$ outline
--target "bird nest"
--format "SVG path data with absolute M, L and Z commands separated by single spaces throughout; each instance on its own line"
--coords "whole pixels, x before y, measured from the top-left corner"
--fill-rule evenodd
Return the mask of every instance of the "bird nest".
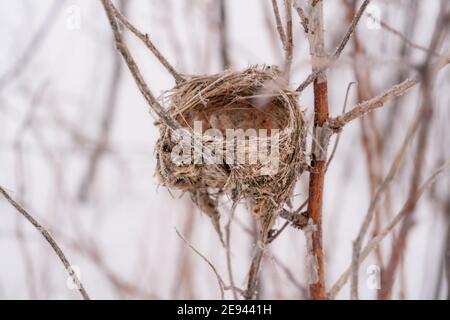
M 211 217 L 216 228 L 220 233 L 218 203 L 218 198 L 225 193 L 234 201 L 245 199 L 252 213 L 268 228 L 272 226 L 277 214 L 290 198 L 297 179 L 303 171 L 305 160 L 306 127 L 304 116 L 297 103 L 296 92 L 288 88 L 281 72 L 276 67 L 254 66 L 241 71 L 225 71 L 217 74 L 191 77 L 164 94 L 161 99 L 171 116 L 180 124 L 181 130 L 174 130 L 160 123 L 160 137 L 157 143 L 157 172 L 163 184 L 168 187 L 190 192 L 192 199 L 203 211 Z

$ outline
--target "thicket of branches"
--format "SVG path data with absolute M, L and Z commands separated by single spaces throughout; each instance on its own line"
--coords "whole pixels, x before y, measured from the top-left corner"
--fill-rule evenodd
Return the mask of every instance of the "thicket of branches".
M 341 0 L 338 5 L 344 14 L 337 20 L 327 11 L 331 6 L 327 1 L 273 0 L 261 1 L 266 33 L 278 58 L 280 66 L 291 87 L 297 88 L 299 102 L 310 118 L 308 145 L 309 172 L 299 176 L 298 193 L 279 213 L 278 224 L 264 243 L 257 242 L 257 228 L 242 204 L 227 202 L 220 205 L 227 218 L 223 223 L 225 234 L 225 249 L 217 244 L 212 255 L 204 253 L 198 244 L 199 234 L 211 235 L 208 224 L 199 225 L 196 209 L 189 201 L 168 197 L 164 201 L 179 202 L 186 212 L 178 214 L 184 223 L 174 231 L 181 242 L 171 246 L 177 258 L 176 268 L 159 286 L 160 292 L 144 282 L 129 279 L 119 270 L 112 268 L 97 242 L 96 233 L 107 212 L 94 217 L 92 230 L 83 229 L 80 218 L 72 218 L 72 236 L 64 235 L 47 216 L 44 221 L 52 225 L 51 233 L 35 215 L 25 173 L 28 153 L 24 146 L 28 132 L 54 175 L 54 197 L 75 211 L 87 203 L 95 203 L 106 180 L 100 176 L 108 161 L 116 164 L 120 173 L 124 151 L 113 150 L 112 134 L 120 100 L 119 91 L 123 81 L 138 88 L 155 120 L 172 129 L 180 127 L 151 89 L 154 79 L 134 52 L 145 47 L 161 66 L 172 78 L 174 84 L 185 82 L 188 71 L 177 60 L 182 53 L 178 35 L 166 22 L 165 31 L 177 53 L 170 58 L 152 41 L 158 32 L 139 27 L 134 22 L 131 7 L 144 5 L 138 1 L 99 0 L 98 12 L 105 11 L 112 32 L 103 36 L 109 43 L 112 37 L 117 51 L 110 47 L 112 62 L 107 75 L 104 106 L 96 118 L 98 131 L 94 137 L 54 108 L 48 112 L 54 133 L 68 132 L 70 145 L 89 146 L 83 153 L 83 166 L 77 172 L 77 183 L 69 190 L 64 185 L 69 164 L 52 145 L 48 146 L 39 127 L 46 124 L 36 114 L 36 106 L 50 104 L 41 96 L 52 88 L 50 80 L 45 80 L 29 94 L 25 79 L 21 76 L 33 62 L 34 52 L 49 36 L 56 13 L 61 11 L 62 3 L 56 0 L 20 57 L 0 75 L 0 91 L 5 106 L 2 112 L 7 113 L 14 103 L 8 99 L 9 87 L 21 82 L 21 95 L 30 99 L 29 107 L 14 130 L 5 130 L 8 138 L 6 144 L 15 159 L 9 170 L 15 172 L 12 186 L 0 181 L 2 196 L 18 214 L 39 231 L 59 258 L 84 300 L 95 285 L 91 276 L 87 282 L 74 271 L 67 257 L 74 253 L 89 260 L 115 291 L 117 297 L 164 298 L 195 298 L 196 289 L 206 278 L 194 267 L 195 263 L 209 269 L 219 288 L 219 297 L 237 299 L 280 298 L 295 297 L 309 299 L 360 298 L 366 274 L 361 271 L 369 259 L 378 269 L 375 275 L 380 281 L 376 295 L 377 299 L 408 298 L 408 272 L 417 272 L 405 258 L 411 247 L 410 241 L 421 216 L 447 223 L 436 240 L 429 240 L 433 235 L 415 236 L 438 256 L 432 273 L 434 298 L 442 298 L 443 283 L 449 282 L 450 202 L 444 190 L 449 176 L 446 170 L 450 165 L 445 136 L 448 131 L 448 84 L 450 4 L 445 0 L 428 12 L 433 18 L 426 18 L 427 33 L 417 25 L 426 1 L 394 1 L 386 4 L 381 1 Z M 214 41 L 208 41 L 208 48 L 215 50 L 221 70 L 237 68 L 235 38 L 240 36 L 232 32 L 233 8 L 227 0 L 208 1 L 203 9 L 210 14 L 206 20 L 216 26 L 212 30 Z M 28 241 L 23 232 L 23 222 L 17 222 L 15 234 L 26 271 L 31 297 L 43 297 Z M 351 253 L 344 269 L 325 262 L 334 249 L 331 239 L 340 232 L 339 227 L 351 233 L 352 241 L 342 243 Z M 368 192 L 363 203 L 364 211 L 345 220 L 349 227 L 343 227 L 339 199 L 345 188 L 350 189 L 350 204 L 345 208 L 357 207 L 364 190 L 366 184 Z M 144 249 L 137 251 L 145 263 L 137 262 L 136 269 L 149 267 L 163 273 L 159 255 L 145 254 Z M 401 28 L 384 18 L 376 16 L 369 8 L 375 3 L 393 16 L 401 16 Z M 376 24 L 381 39 L 387 38 L 391 41 L 371 43 L 364 28 L 367 23 Z M 281 260 L 277 255 L 294 241 L 303 248 Z M 354 181 L 348 176 L 358 164 L 363 166 L 362 180 Z M 289 284 L 288 294 L 278 280 L 282 276 Z M 164 207 L 146 214 L 165 215 Z M 327 205 L 332 197 L 338 197 L 337 204 Z M 8 114 L 3 121 L 19 121 Z M 143 239 L 144 248 L 156 248 Z M 390 71 L 382 73 L 376 70 L 387 66 Z M 161 8 L 171 14 L 166 2 Z M 332 173 L 344 168 L 345 175 Z M 165 246 L 164 231 L 159 241 Z M 348 294 L 340 292 L 348 284 Z M 382 50 L 390 51 L 385 57 Z M 306 61 L 308 68 L 300 66 Z

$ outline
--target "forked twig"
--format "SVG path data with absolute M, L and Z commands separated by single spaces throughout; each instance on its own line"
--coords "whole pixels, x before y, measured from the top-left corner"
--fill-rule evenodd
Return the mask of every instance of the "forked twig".
M 369 100 L 364 101 L 355 106 L 349 111 L 335 118 L 330 118 L 329 122 L 330 128 L 336 131 L 340 130 L 348 123 L 356 119 L 361 117 L 374 110 L 381 107 L 393 98 L 402 96 L 408 91 L 422 81 L 418 75 L 414 77 L 405 80 L 401 83 L 394 86 L 377 96 Z M 450 63 L 450 56 L 446 57 L 441 57 L 437 63 L 431 68 L 430 76 L 435 76 L 439 71 Z
M 339 130 L 351 121 L 361 117 L 375 109 L 382 107 L 384 104 L 393 98 L 401 96 L 418 83 L 418 78 L 409 78 L 401 83 L 392 87 L 386 91 L 379 95 L 369 100 L 364 101 L 355 106 L 349 111 L 337 117 L 329 119 L 330 128 L 335 130 Z
M 300 18 L 302 26 L 306 35 L 308 35 L 309 31 L 309 20 L 301 5 L 299 0 L 294 0 L 293 5 L 297 12 Z
M 370 3 L 371 0 L 365 0 L 361 5 L 353 18 L 351 23 L 347 30 L 347 31 L 331 58 L 333 61 L 338 59 L 346 46 L 351 36 L 355 31 L 356 27 L 365 11 Z
M 427 48 L 418 44 L 417 44 L 412 41 L 406 36 L 401 32 L 392 27 L 380 19 L 376 18 L 373 14 L 369 13 L 365 14 L 371 19 L 375 21 L 380 24 L 381 27 L 390 32 L 398 37 L 407 45 L 411 47 L 431 54 L 434 56 L 439 56 L 439 54 L 435 52 L 430 52 L 429 48 Z
M 291 0 L 285 0 L 284 2 L 286 13 L 286 36 L 285 59 L 285 68 L 286 78 L 289 79 L 290 71 L 292 63 L 293 55 L 293 46 L 294 48 L 293 40 L 293 36 L 292 13 L 292 5 Z
M 358 10 L 346 32 L 343 38 L 333 54 L 329 59 L 328 63 L 322 65 L 319 69 L 312 72 L 298 87 L 295 91 L 301 92 L 312 83 L 313 83 L 316 78 L 322 73 L 334 62 L 339 58 L 343 50 L 347 44 L 351 36 L 355 30 L 357 25 L 370 2 L 370 0 L 365 0 L 362 4 Z M 303 22 L 304 16 L 302 19 L 302 11 L 299 11 L 296 6 L 297 11 L 299 14 Z
M 139 89 L 151 108 L 165 125 L 174 130 L 178 129 L 179 127 L 178 123 L 169 115 L 165 111 L 156 99 L 148 87 L 140 71 L 125 42 L 122 34 L 119 28 L 115 13 L 116 9 L 110 0 L 101 0 L 103 5 L 112 29 L 117 48 L 121 54 L 127 65 Z
M 129 30 L 145 44 L 147 48 L 151 51 L 160 62 L 174 78 L 177 83 L 181 83 L 184 79 L 175 69 L 161 53 L 149 38 L 148 34 L 144 34 L 131 24 L 127 18 L 112 5 L 112 9 L 116 18 Z

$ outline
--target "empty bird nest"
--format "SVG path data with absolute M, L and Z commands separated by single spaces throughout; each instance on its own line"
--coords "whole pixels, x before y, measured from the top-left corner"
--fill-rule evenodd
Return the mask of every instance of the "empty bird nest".
M 306 126 L 304 116 L 297 103 L 296 92 L 288 88 L 282 74 L 276 67 L 254 66 L 241 71 L 226 71 L 211 75 L 192 76 L 164 94 L 161 99 L 171 116 L 180 124 L 181 130 L 174 130 L 160 123 L 160 137 L 157 143 L 157 173 L 160 177 L 163 185 L 189 192 L 193 200 L 201 210 L 210 216 L 216 229 L 220 234 L 218 202 L 220 196 L 226 194 L 235 202 L 243 198 L 266 231 L 272 226 L 278 213 L 289 199 L 298 178 L 303 170 L 305 163 Z

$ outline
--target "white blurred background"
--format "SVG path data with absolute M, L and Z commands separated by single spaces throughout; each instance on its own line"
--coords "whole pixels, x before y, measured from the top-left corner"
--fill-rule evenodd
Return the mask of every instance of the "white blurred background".
M 228 283 L 225 253 L 207 217 L 194 207 L 188 196 L 161 186 L 155 174 L 155 147 L 158 131 L 146 104 L 114 46 L 111 29 L 100 1 L 84 0 L 0 0 L 0 184 L 47 228 L 59 243 L 71 263 L 79 268 L 81 280 L 93 299 L 220 299 L 218 283 L 210 267 L 177 236 L 176 229 L 198 250 L 208 258 Z M 327 289 L 331 286 L 350 263 L 352 246 L 376 185 L 387 172 L 406 132 L 409 123 L 421 102 L 420 88 L 415 88 L 405 96 L 344 129 L 336 156 L 326 176 L 324 215 L 324 237 Z M 220 0 L 123 0 L 114 2 L 136 26 L 149 37 L 179 72 L 187 74 L 213 73 L 223 70 L 220 36 Z M 63 266 L 39 233 L 4 200 L 0 197 L 0 299 L 79 299 L 79 293 L 71 287 Z M 446 173 L 420 201 L 414 212 L 414 225 L 409 232 L 406 247 L 396 272 L 392 299 L 446 299 L 447 283 L 445 272 L 445 250 L 450 209 L 449 187 L 450 175 Z M 356 30 L 362 49 L 357 53 L 352 39 L 338 63 L 329 72 L 330 114 L 340 114 L 348 84 L 356 79 L 354 62 L 359 61 L 368 75 L 358 87 L 370 87 L 369 95 L 377 94 L 415 73 L 411 66 L 422 62 L 427 54 L 386 27 L 375 25 L 365 16 Z M 238 70 L 254 64 L 283 65 L 283 53 L 275 27 L 270 0 L 225 0 L 227 50 L 232 68 Z M 264 260 L 257 297 L 264 299 L 306 299 L 305 242 L 302 232 L 289 227 L 271 246 Z M 381 20 L 419 47 L 428 47 L 440 9 L 440 0 L 372 1 L 371 12 L 380 13 Z M 449 132 L 450 72 L 448 67 L 439 74 L 434 91 L 434 110 L 422 173 L 425 179 L 450 155 Z M 232 260 L 236 286 L 244 287 L 254 245 L 254 220 L 242 205 L 232 225 Z M 126 31 L 128 43 L 152 91 L 158 96 L 175 85 L 172 78 L 138 39 Z M 408 151 L 405 163 L 392 185 L 389 197 L 378 210 L 379 223 L 383 227 L 407 200 L 416 149 L 414 142 Z M 328 0 L 325 4 L 326 44 L 330 52 L 337 46 L 349 23 L 348 13 L 360 1 Z M 308 43 L 294 10 L 294 59 L 291 84 L 294 89 L 310 72 Z M 372 264 L 382 268 L 389 260 L 396 237 L 392 236 L 383 242 L 379 255 L 374 254 L 361 266 L 361 298 L 375 299 L 378 291 L 366 284 Z M 303 202 L 307 193 L 308 175 L 304 174 L 299 181 L 293 201 L 297 205 Z M 300 103 L 311 121 L 312 91 L 309 87 L 300 98 Z M 349 100 L 349 109 L 358 102 L 358 90 L 353 87 Z M 347 285 L 338 296 L 341 300 L 350 298 Z M 224 198 L 223 221 L 228 219 L 229 205 Z M 438 48 L 443 53 L 449 43 L 447 35 Z

